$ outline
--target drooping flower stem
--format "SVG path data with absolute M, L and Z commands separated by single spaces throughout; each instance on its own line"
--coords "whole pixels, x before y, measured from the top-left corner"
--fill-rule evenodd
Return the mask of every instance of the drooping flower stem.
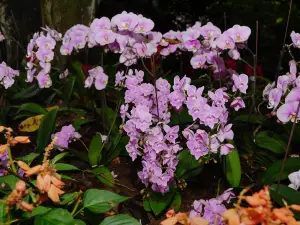
M 7 150 L 9 159 L 12 170 L 16 175 L 17 173 L 17 172 L 16 168 L 14 164 L 14 161 L 12 157 L 10 145 L 9 147 L 8 145 Z
M 294 133 L 297 120 L 297 117 L 300 111 L 300 101 L 298 101 L 298 105 L 296 113 L 296 118 L 294 119 L 292 128 L 290 134 L 287 146 L 285 152 L 285 154 L 284 159 L 282 164 L 280 173 L 279 175 L 277 184 L 275 193 L 274 202 L 276 202 L 278 193 L 279 187 L 281 180 L 282 175 L 284 170 L 287 158 L 290 146 L 293 136 Z

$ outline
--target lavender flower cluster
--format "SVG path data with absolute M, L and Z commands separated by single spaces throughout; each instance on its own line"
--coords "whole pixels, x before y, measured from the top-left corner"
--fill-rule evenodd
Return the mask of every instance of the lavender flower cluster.
M 222 33 L 221 30 L 210 22 L 203 26 L 201 26 L 201 23 L 197 22 L 195 25 L 182 32 L 178 31 L 170 31 L 164 34 L 162 39 L 160 45 L 166 47 L 161 50 L 160 55 L 166 56 L 174 52 L 178 49 L 182 51 L 188 51 L 193 53 L 193 56 L 190 61 L 191 64 L 194 69 L 203 68 L 207 68 L 207 66 L 215 64 L 218 57 L 224 50 L 229 49 L 229 56 L 236 60 L 240 58 L 240 55 L 237 48 L 243 48 L 249 37 L 251 33 L 250 28 L 245 26 L 236 25 Z M 179 41 L 174 43 L 169 43 L 168 39 Z
M 208 63 L 210 65 L 215 63 L 217 57 L 225 50 L 229 49 L 229 56 L 236 60 L 240 58 L 238 48 L 244 48 L 247 41 L 251 33 L 250 27 L 236 25 L 222 33 L 221 30 L 210 22 L 203 26 L 198 22 L 193 26 L 182 32 L 171 30 L 163 35 L 159 32 L 151 31 L 154 27 L 153 21 L 140 15 L 124 12 L 115 16 L 110 20 L 108 17 L 96 18 L 89 27 L 80 24 L 74 26 L 68 30 L 63 38 L 63 42 L 61 48 L 61 54 L 66 55 L 70 55 L 75 50 L 83 49 L 87 44 L 89 48 L 97 46 L 101 46 L 112 52 L 121 54 L 119 61 L 127 66 L 130 66 L 136 63 L 138 58 L 150 57 L 157 52 L 158 46 L 162 46 L 163 48 L 160 53 L 162 56 L 166 56 L 179 50 L 192 52 L 194 54 L 191 60 L 191 64 L 194 69 L 201 68 L 206 68 Z
M 56 136 L 57 138 L 57 140 L 55 144 L 56 145 L 59 147 L 64 147 L 62 148 L 57 148 L 61 151 L 63 151 L 63 148 L 68 148 L 69 144 L 70 143 L 76 139 L 78 139 L 82 136 L 77 132 L 75 132 L 75 128 L 71 125 L 67 125 L 69 126 L 63 126 L 60 131 L 54 134 L 52 134 L 52 141 Z
M 222 33 L 221 30 L 210 22 L 203 26 L 198 22 L 193 26 L 182 32 L 178 31 L 169 31 L 163 35 L 159 32 L 152 31 L 154 24 L 152 20 L 130 12 L 123 11 L 110 19 L 106 17 L 99 18 L 94 19 L 90 26 L 78 24 L 70 28 L 63 37 L 60 33 L 47 27 L 43 32 L 35 33 L 32 39 L 28 45 L 27 56 L 29 60 L 27 64 L 27 81 L 32 82 L 35 76 L 38 81 L 40 88 L 48 88 L 53 84 L 49 74 L 51 69 L 51 62 L 54 57 L 54 49 L 58 42 L 62 42 L 60 49 L 61 55 L 69 55 L 87 46 L 90 48 L 97 46 L 102 46 L 105 50 L 120 54 L 119 62 L 128 66 L 135 64 L 138 59 L 151 56 L 157 53 L 159 46 L 163 47 L 159 54 L 166 56 L 177 51 L 188 51 L 193 53 L 191 60 L 191 64 L 194 69 L 205 68 L 212 66 L 215 72 L 220 72 L 220 59 L 219 55 L 225 50 L 229 49 L 229 56 L 236 60 L 240 58 L 239 49 L 244 48 L 247 41 L 251 33 L 250 27 L 236 25 Z M 86 87 L 90 87 L 93 79 L 89 75 Z M 106 76 L 101 76 L 101 79 L 94 79 L 96 80 L 106 80 Z
M 52 85 L 52 81 L 50 75 L 51 66 L 51 62 L 54 58 L 54 49 L 56 45 L 56 42 L 61 40 L 61 34 L 56 31 L 46 27 L 42 32 L 38 32 L 34 34 L 27 47 L 27 54 L 26 56 L 28 60 L 27 65 L 27 82 L 32 83 L 35 77 L 37 80 L 40 88 L 48 88 Z
M 219 225 L 225 225 L 225 224 L 222 219 L 222 213 L 226 211 L 227 209 L 224 204 L 224 202 L 228 203 L 232 200 L 231 199 L 235 198 L 235 194 L 231 191 L 233 189 L 229 189 L 225 191 L 224 192 L 224 193 L 219 196 L 218 197 L 207 200 L 198 200 L 200 201 L 195 200 L 193 204 L 193 208 L 190 212 L 189 218 L 199 217 L 203 218 L 209 221 L 209 224 L 212 225 L 218 224 Z
M 108 77 L 104 72 L 103 68 L 99 66 L 96 67 L 88 71 L 89 75 L 86 80 L 85 83 L 85 88 L 90 88 L 94 82 L 94 84 L 95 88 L 98 90 L 103 90 L 106 86 L 108 82 Z
M 225 140 L 233 140 L 233 131 L 231 130 L 232 124 L 227 124 L 228 112 L 226 104 L 230 99 L 229 95 L 225 92 L 227 88 L 218 88 L 215 92 L 209 91 L 207 92 L 208 97 L 203 97 L 203 93 L 204 87 L 197 88 L 193 85 L 190 85 L 190 79 L 186 77 L 180 79 L 177 75 L 174 79 L 174 83 L 173 87 L 174 91 L 169 94 L 170 103 L 174 108 L 178 110 L 182 108 L 184 103 L 188 109 L 188 113 L 192 116 L 194 123 L 199 122 L 199 124 L 204 125 L 209 128 L 209 134 L 206 130 L 198 129 L 194 132 L 189 125 L 182 133 L 187 140 L 187 146 L 191 153 L 197 159 L 210 153 L 218 153 L 219 149 L 221 155 L 226 155 L 233 150 L 233 145 L 225 142 Z M 245 74 L 238 75 L 234 73 L 232 78 L 233 82 L 232 92 L 239 91 L 245 94 L 248 87 L 248 78 Z M 245 105 L 241 97 L 237 97 L 231 102 L 230 106 L 236 110 L 245 106 Z
M 14 78 L 17 76 L 19 76 L 19 71 L 15 70 L 14 70 L 8 66 L 7 65 L 5 62 L 2 62 L 0 65 L 0 81 L 1 85 L 3 85 L 5 89 L 7 89 L 13 85 L 15 81 Z
M 120 72 L 116 73 L 116 86 L 126 87 L 125 98 L 125 104 L 121 106 L 120 111 L 121 117 L 124 123 L 123 127 L 130 139 L 126 148 L 133 161 L 140 155 L 142 159 L 143 170 L 137 174 L 147 187 L 150 183 L 153 190 L 161 192 L 167 192 L 170 184 L 172 183 L 175 170 L 178 163 L 177 154 L 182 148 L 176 141 L 179 136 L 179 126 L 168 127 L 171 118 L 170 107 L 180 111 L 186 105 L 189 114 L 193 117 L 194 123 L 190 126 L 182 131 L 183 136 L 187 139 L 187 146 L 191 153 L 197 159 L 211 153 L 218 154 L 225 155 L 232 151 L 233 146 L 225 141 L 233 139 L 232 124 L 227 124 L 228 111 L 226 104 L 230 99 L 229 95 L 225 92 L 227 88 L 219 88 L 214 92 L 208 91 L 208 98 L 203 97 L 203 93 L 204 87 L 198 88 L 190 84 L 191 80 L 185 76 L 181 79 L 177 75 L 174 79 L 173 91 L 171 92 L 171 85 L 167 80 L 160 78 L 156 80 L 155 85 L 148 83 L 143 83 L 144 72 L 130 69 L 128 73 Z M 232 91 L 237 92 L 245 93 L 247 89 L 248 78 L 243 75 L 239 75 L 235 74 L 232 79 L 233 84 Z M 237 97 L 231 102 L 231 107 L 237 110 L 245 105 L 241 97 Z M 194 132 L 191 128 L 197 122 L 202 125 L 205 125 L 210 131 L 209 133 L 202 129 L 198 129 Z
M 0 168 L 0 177 L 6 175 L 5 173 L 5 169 L 3 168 L 6 168 L 9 162 L 9 159 L 7 150 L 2 154 L 0 154 L 0 164 L 2 168 Z
M 278 120 L 283 123 L 286 123 L 290 121 L 294 122 L 296 120 L 297 122 L 300 118 L 300 113 L 297 115 L 298 104 L 300 100 L 300 76 L 297 77 L 297 66 L 295 61 L 291 60 L 289 63 L 290 67 L 290 71 L 287 74 L 279 76 L 276 83 L 275 82 L 268 84 L 265 88 L 263 92 L 263 96 L 264 100 L 268 102 L 268 108 L 272 110 L 272 114 L 277 116 Z M 284 103 L 282 102 L 284 98 Z
M 167 80 L 160 78 L 157 80 L 155 86 L 149 83 L 143 83 L 144 72 L 136 70 L 129 70 L 128 74 L 119 72 L 116 77 L 116 85 L 126 86 L 125 99 L 125 105 L 121 106 L 120 112 L 123 122 L 126 121 L 123 127 L 130 139 L 128 145 L 127 143 L 126 148 L 133 161 L 140 155 L 142 158 L 143 170 L 138 172 L 138 176 L 145 185 L 151 184 L 153 190 L 161 192 L 168 192 L 169 186 L 173 181 L 174 174 L 178 161 L 175 154 L 183 148 L 176 143 L 178 136 L 179 126 L 171 127 L 167 125 L 170 121 L 170 113 L 168 108 L 169 102 L 167 97 L 170 92 L 170 85 Z

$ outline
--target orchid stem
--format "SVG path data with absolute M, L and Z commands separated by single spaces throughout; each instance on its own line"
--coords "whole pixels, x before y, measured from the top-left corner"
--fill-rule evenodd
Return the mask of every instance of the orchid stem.
M 76 211 L 78 207 L 81 202 L 81 198 L 78 198 L 78 199 L 71 213 L 72 217 L 73 215 L 76 216 L 74 214 Z
M 11 149 L 9 145 L 7 148 L 7 150 L 9 159 L 12 170 L 16 175 L 17 173 L 17 171 L 15 166 L 14 163 L 11 152 Z
M 289 150 L 290 146 L 293 136 L 295 129 L 296 123 L 298 118 L 297 118 L 299 114 L 300 108 L 300 101 L 298 101 L 298 105 L 296 114 L 296 118 L 294 119 L 292 128 L 290 134 L 287 146 L 285 152 L 285 154 L 281 168 L 280 174 L 279 175 L 277 184 L 275 194 L 274 202 L 276 202 L 278 193 L 279 187 L 281 180 L 281 179 L 285 166 L 288 155 Z

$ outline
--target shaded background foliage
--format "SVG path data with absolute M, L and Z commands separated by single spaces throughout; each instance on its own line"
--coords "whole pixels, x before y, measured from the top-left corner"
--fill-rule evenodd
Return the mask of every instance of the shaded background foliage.
M 31 35 L 42 26 L 48 25 L 56 29 L 61 32 L 65 32 L 70 26 L 80 23 L 88 25 L 93 18 L 104 16 L 110 17 L 124 10 L 142 14 L 154 20 L 155 24 L 155 30 L 166 32 L 171 29 L 176 30 L 182 30 L 198 21 L 204 23 L 211 21 L 223 30 L 237 24 L 245 25 L 249 26 L 254 34 L 256 21 L 259 21 L 258 50 L 258 63 L 263 65 L 263 72 L 265 76 L 272 78 L 275 73 L 281 47 L 283 41 L 290 0 L 217 0 L 172 0 L 168 1 L 162 0 L 93 0 L 89 1 L 83 0 L 1 0 L 0 3 L 0 29 L 10 40 L 0 46 L 2 60 L 6 61 L 12 66 L 19 68 L 22 59 L 24 55 L 24 51 Z M 300 30 L 300 2 L 294 0 L 292 9 L 288 34 L 293 30 Z M 249 43 L 250 47 L 254 50 L 255 42 L 255 35 L 251 36 Z M 288 58 L 284 58 L 282 65 L 287 65 Z M 288 36 L 287 42 L 291 42 Z M 247 59 L 251 62 L 251 58 Z

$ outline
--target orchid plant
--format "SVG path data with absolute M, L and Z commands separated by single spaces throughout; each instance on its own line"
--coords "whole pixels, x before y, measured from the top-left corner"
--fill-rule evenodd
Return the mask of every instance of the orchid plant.
M 9 148 L 17 143 L 28 143 L 30 138 L 7 136 L 8 144 L 0 146 L 1 176 L 11 173 L 22 181 L 13 182 L 12 192 L 4 203 L 10 208 L 16 205 L 19 209 L 30 212 L 40 211 L 41 204 L 50 200 L 54 203 L 73 206 L 71 213 L 60 208 L 41 212 L 35 221 L 43 221 L 43 216 L 51 218 L 55 210 L 66 215 L 73 222 L 85 216 L 85 208 L 94 213 L 107 213 L 117 204 L 128 199 L 113 193 L 93 189 L 65 194 L 64 188 L 67 183 L 62 179 L 73 180 L 73 178 L 60 174 L 58 170 L 81 170 L 70 164 L 55 164 L 70 153 L 88 164 L 89 169 L 82 171 L 94 175 L 107 186 L 121 185 L 107 167 L 109 163 L 118 158 L 121 153 L 126 154 L 140 165 L 137 175 L 144 187 L 141 191 L 145 209 L 159 215 L 173 202 L 177 200 L 187 184 L 185 180 L 198 175 L 206 164 L 212 162 L 222 162 L 227 180 L 234 187 L 240 187 L 241 173 L 240 157 L 234 142 L 235 117 L 249 105 L 248 99 L 252 98 L 252 106 L 248 118 L 250 118 L 256 97 L 256 74 L 252 80 L 245 74 L 225 67 L 224 59 L 227 58 L 251 65 L 242 58 L 244 54 L 254 54 L 247 45 L 251 32 L 250 27 L 236 25 L 222 32 L 220 28 L 209 22 L 203 25 L 199 22 L 183 31 L 170 31 L 164 34 L 154 31 L 154 22 L 144 16 L 125 11 L 110 18 L 104 17 L 94 19 L 89 26 L 77 23 L 63 34 L 48 27 L 34 34 L 27 47 L 26 61 L 26 78 L 2 62 L 0 66 L 0 82 L 8 92 L 19 83 L 28 85 L 28 89 L 14 95 L 13 99 L 36 96 L 41 92 L 50 96 L 46 101 L 51 107 L 46 108 L 34 103 L 25 103 L 19 106 L 16 114 L 25 111 L 18 119 L 26 117 L 19 127 L 21 131 L 30 132 L 38 130 L 36 149 L 38 153 L 34 159 L 44 154 L 43 159 L 33 167 L 23 160 L 13 160 Z M 278 77 L 277 81 L 266 86 L 263 92 L 263 99 L 268 102 L 268 107 L 281 123 L 298 121 L 299 114 L 300 82 L 297 76 L 297 62 L 293 59 L 290 63 L 290 72 Z M 215 199 L 195 201 L 190 215 L 170 216 L 173 221 L 187 221 L 192 225 L 193 217 L 203 217 L 207 224 L 226 224 L 221 218 L 226 210 L 224 203 L 233 197 L 232 192 L 226 191 Z M 172 56 L 188 58 L 189 66 L 193 69 L 191 74 L 178 73 L 164 74 L 161 62 Z M 65 60 L 83 53 L 87 54 L 91 48 L 101 51 L 101 62 L 85 70 L 79 64 Z M 97 127 L 97 133 L 93 137 L 88 148 L 81 132 L 83 125 L 94 123 Z M 108 67 L 103 62 L 106 56 L 118 54 L 119 59 L 117 65 Z M 294 47 L 299 48 L 300 34 L 292 32 L 291 36 Z M 82 152 L 72 148 L 73 142 L 79 142 L 86 151 Z M 68 118 L 66 124 L 57 119 L 64 115 Z M 52 156 L 57 148 L 58 154 L 50 160 Z M 107 106 L 116 105 L 115 111 Z M 23 200 L 30 194 L 30 201 Z M 292 187 L 300 186 L 293 181 Z M 56 126 L 62 127 L 57 133 Z M 107 199 L 101 199 L 103 195 L 107 195 Z M 133 218 L 132 224 L 138 224 Z M 252 68 L 255 75 L 255 64 Z M 18 165 L 19 171 L 14 167 Z

